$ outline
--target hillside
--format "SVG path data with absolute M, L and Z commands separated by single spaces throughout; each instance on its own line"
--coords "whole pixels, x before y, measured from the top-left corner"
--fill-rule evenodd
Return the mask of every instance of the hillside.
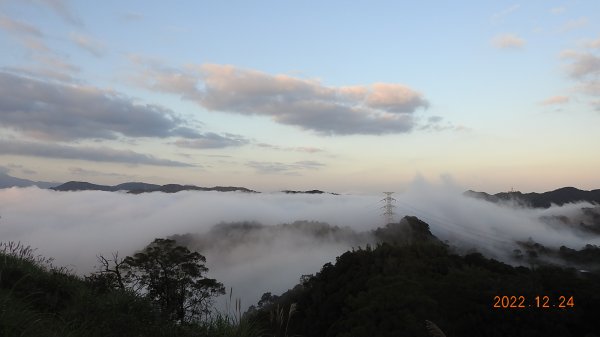
M 574 270 L 548 266 L 533 269 L 510 266 L 475 253 L 464 256 L 455 255 L 444 245 L 424 243 L 413 243 L 409 245 L 380 244 L 375 247 L 350 251 L 337 258 L 335 263 L 327 263 L 316 275 L 302 276 L 300 284 L 280 296 L 266 294 L 249 315 L 267 322 L 272 312 L 282 311 L 285 317 L 292 305 L 294 311 L 286 322 L 288 335 L 315 336 L 409 336 L 420 337 L 441 335 L 429 334 L 425 326 L 427 321 L 432 321 L 448 336 L 597 336 L 600 332 L 600 277 L 596 274 L 580 274 Z M 515 306 L 522 302 L 524 308 L 502 308 L 501 300 L 495 300 L 495 296 L 516 296 Z M 536 302 L 536 296 L 548 296 L 548 309 Z M 572 297 L 574 306 L 566 305 L 566 300 Z M 566 308 L 558 308 L 562 301 Z
M 600 189 L 590 190 L 591 191 L 582 190 L 572 187 L 565 187 L 555 190 L 542 193 L 523 193 L 518 191 L 510 192 L 503 192 L 492 195 L 484 192 L 478 192 L 470 190 L 465 192 L 465 195 L 497 203 L 509 201 L 528 207 L 539 208 L 549 208 L 552 204 L 561 206 L 568 203 L 581 202 L 588 202 L 596 204 L 600 204 Z

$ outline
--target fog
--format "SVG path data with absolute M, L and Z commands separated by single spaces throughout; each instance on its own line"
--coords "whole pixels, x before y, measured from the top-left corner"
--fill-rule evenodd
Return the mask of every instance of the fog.
M 206 256 L 209 275 L 233 289 L 233 298 L 240 298 L 245 306 L 256 303 L 262 293 L 269 291 L 278 294 L 294 286 L 302 275 L 316 273 L 325 262 L 334 262 L 336 256 L 369 239 L 356 235 L 383 225 L 381 195 L 321 195 L 269 193 L 257 194 L 211 192 L 148 193 L 133 195 L 124 193 L 92 191 L 74 192 L 58 192 L 33 188 L 0 189 L 0 241 L 19 241 L 38 249 L 36 253 L 55 258 L 56 265 L 69 267 L 79 274 L 93 272 L 98 253 L 108 256 L 117 250 L 121 256 L 130 255 L 156 238 L 192 232 L 190 247 L 202 247 L 201 253 Z M 432 233 L 452 245 L 464 249 L 476 249 L 486 254 L 506 261 L 517 240 L 531 239 L 550 247 L 567 246 L 578 249 L 587 244 L 600 244 L 599 237 L 568 226 L 550 225 L 539 219 L 559 215 L 576 216 L 581 208 L 591 206 L 585 203 L 556 206 L 546 209 L 527 209 L 508 204 L 499 205 L 463 196 L 464 189 L 449 182 L 434 184 L 418 179 L 404 191 L 395 194 L 396 220 L 405 215 L 414 215 L 430 224 Z M 213 240 L 211 245 L 205 240 L 215 234 L 215 224 L 254 221 L 265 226 L 251 235 L 232 240 Z M 313 232 L 272 226 L 297 220 L 318 221 L 346 228 L 317 238 Z

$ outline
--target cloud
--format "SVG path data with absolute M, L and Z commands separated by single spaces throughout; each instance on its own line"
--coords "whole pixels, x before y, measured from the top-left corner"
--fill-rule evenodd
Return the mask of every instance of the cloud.
M 9 17 L 2 15 L 0 18 L 0 27 L 12 34 L 27 35 L 39 38 L 43 37 L 42 32 L 36 27 L 26 23 L 20 21 L 14 20 Z
M 288 75 L 272 75 L 259 71 L 242 69 L 229 65 L 205 64 L 200 66 L 189 65 L 181 69 L 168 68 L 138 57 L 131 61 L 146 68 L 141 73 L 133 77 L 134 82 L 150 89 L 180 95 L 183 99 L 192 100 L 209 110 L 253 116 L 266 116 L 277 123 L 296 126 L 306 130 L 311 130 L 323 135 L 380 134 L 411 132 L 415 123 L 412 113 L 421 108 L 427 108 L 429 104 L 422 94 L 404 85 L 392 83 L 375 83 L 371 85 L 342 87 L 328 87 L 316 80 L 296 78 Z
M 570 60 L 571 62 L 568 66 L 568 73 L 572 78 L 577 79 L 583 79 L 591 77 L 597 77 L 600 73 L 600 57 L 588 52 L 579 52 L 571 50 L 566 50 L 561 53 L 561 57 L 566 60 Z
M 566 9 L 566 7 L 554 7 L 550 9 L 550 12 L 555 15 L 558 15 L 564 13 Z
M 2 69 L 39 78 L 56 80 L 64 82 L 75 82 L 73 75 L 81 70 L 78 67 L 66 61 L 64 56 L 55 53 L 49 49 L 44 40 L 44 35 L 37 27 L 5 17 L 0 17 L 0 26 L 10 33 L 13 38 L 26 49 L 29 50 L 33 64 L 29 64 L 25 66 L 20 66 L 2 67 Z
M 560 31 L 563 32 L 567 32 L 581 28 L 587 26 L 589 22 L 588 18 L 584 17 L 582 17 L 577 19 L 568 21 L 561 27 Z
M 524 47 L 526 43 L 526 41 L 516 35 L 512 34 L 502 34 L 498 35 L 492 39 L 492 45 L 499 49 L 520 49 Z
M 191 233 L 209 236 L 217 230 L 216 224 L 246 221 L 256 221 L 266 226 L 254 236 L 232 231 L 240 238 L 237 243 L 223 246 L 213 245 L 200 251 L 206 257 L 210 275 L 234 290 L 234 296 L 241 296 L 245 305 L 256 303 L 264 292 L 280 293 L 296 285 L 301 274 L 317 273 L 326 262 L 335 262 L 335 257 L 357 245 L 345 235 L 321 235 L 318 239 L 308 231 L 299 230 L 293 231 L 274 225 L 302 220 L 326 222 L 333 226 L 348 227 L 356 232 L 368 231 L 383 225 L 380 206 L 382 195 L 331 195 L 251 194 L 208 192 L 152 193 L 137 195 L 95 191 L 68 193 L 33 188 L 13 189 L 0 190 L 0 214 L 2 218 L 0 237 L 4 241 L 20 241 L 37 249 L 39 254 L 56 258 L 56 265 L 72 266 L 79 275 L 91 272 L 96 262 L 96 255 L 118 251 L 121 256 L 131 255 L 154 239 L 179 234 Z M 433 234 L 455 246 L 465 249 L 475 248 L 501 261 L 516 248 L 515 240 L 526 241 L 531 238 L 547 247 L 556 248 L 564 245 L 578 250 L 588 243 L 600 245 L 600 238 L 589 234 L 579 235 L 568 227 L 550 227 L 539 220 L 543 216 L 567 214 L 588 204 L 566 205 L 545 210 L 516 208 L 494 204 L 462 195 L 463 188 L 433 185 L 416 181 L 405 192 L 394 194 L 396 221 L 405 215 L 414 215 L 427 222 Z
M 587 41 L 585 44 L 587 48 L 596 49 L 600 49 L 600 37 L 594 40 Z
M 125 21 L 130 22 L 139 21 L 144 19 L 144 15 L 139 13 L 133 12 L 128 12 L 121 15 L 121 19 Z
M 5 140 L 0 139 L 0 155 L 10 155 L 40 157 L 56 159 L 69 159 L 90 161 L 97 162 L 107 162 L 140 165 L 148 165 L 174 167 L 192 167 L 193 165 L 181 162 L 157 158 L 151 155 L 143 154 L 129 150 L 118 150 L 106 147 L 75 146 L 36 142 L 28 142 Z
M 54 52 L 47 46 L 44 40 L 45 36 L 37 27 L 23 22 L 17 21 L 5 16 L 0 16 L 0 26 L 6 31 L 20 44 L 26 49 L 32 52 L 30 54 L 34 64 L 29 64 L 25 66 L 20 66 L 2 67 L 2 69 L 39 78 L 56 80 L 64 82 L 76 82 L 74 75 L 80 71 L 79 67 L 72 64 L 65 60 L 65 56 Z M 93 48 L 91 40 L 88 40 L 89 48 Z M 80 38 L 84 36 L 72 35 L 72 39 L 76 37 Z M 82 39 L 79 43 L 86 43 Z
M 18 164 L 8 164 L 5 166 L 0 166 L 0 172 L 4 173 L 8 173 L 13 170 L 17 170 L 21 171 L 21 173 L 29 175 L 38 173 L 35 171 Z
M 105 49 L 104 45 L 100 42 L 88 36 L 78 33 L 71 33 L 70 36 L 70 40 L 78 46 L 83 49 L 87 51 L 96 57 L 100 57 L 104 55 Z
M 104 176 L 122 178 L 127 179 L 131 179 L 135 177 L 136 176 L 124 174 L 111 172 L 103 172 L 95 170 L 91 170 L 78 167 L 71 167 L 67 170 L 69 170 L 69 174 L 78 176 L 93 177 Z
M 589 51 L 564 50 L 560 55 L 563 60 L 569 62 L 565 68 L 567 75 L 578 83 L 575 88 L 576 92 L 587 95 L 596 97 L 600 96 L 600 57 L 594 53 Z M 591 104 L 593 109 L 597 109 L 597 105 L 592 102 Z M 591 41 L 592 46 L 599 41 Z
M 41 30 L 34 26 L 24 22 L 18 21 L 6 16 L 0 16 L 0 27 L 10 34 L 13 38 L 25 48 L 32 51 L 39 52 L 47 52 L 50 50 L 43 41 L 44 35 Z
M 174 112 L 160 106 L 136 104 L 132 99 L 114 92 L 86 86 L 66 85 L 37 80 L 0 71 L 0 123 L 5 127 L 17 130 L 37 139 L 50 139 L 67 140 L 93 138 L 98 139 L 115 139 L 120 135 L 130 137 L 151 137 L 190 136 L 190 129 L 186 128 L 185 121 L 176 116 Z
M 515 4 L 498 12 L 493 14 L 491 18 L 492 22 L 496 23 L 500 21 L 506 17 L 507 16 L 515 12 L 520 8 L 520 4 Z
M 49 7 L 53 11 L 59 16 L 67 22 L 76 26 L 83 27 L 83 22 L 80 17 L 74 14 L 69 5 L 70 0 L 28 0 L 29 2 L 43 5 Z
M 291 148 L 295 151 L 309 153 L 315 153 L 324 152 L 324 150 L 319 148 L 311 147 L 297 147 L 295 148 Z
M 570 99 L 568 96 L 552 96 L 540 102 L 540 104 L 545 106 L 552 105 L 560 105 L 568 103 Z
M 296 175 L 300 175 L 299 171 L 310 170 L 317 170 L 325 166 L 325 164 L 315 161 L 306 160 L 308 161 L 300 161 L 292 163 L 271 162 L 261 161 L 250 161 L 246 163 L 246 166 L 253 168 L 260 174 L 275 174 Z
M 226 133 L 221 135 L 215 133 L 210 132 L 196 135 L 193 139 L 183 139 L 175 141 L 174 144 L 177 146 L 186 148 L 209 149 L 217 149 L 229 147 L 237 147 L 249 144 L 250 141 L 243 136 Z
M 267 148 L 275 150 L 290 152 L 290 151 L 297 152 L 309 153 L 311 154 L 315 153 L 326 152 L 323 149 L 315 147 L 282 147 L 266 143 L 257 143 L 256 146 L 264 148 Z

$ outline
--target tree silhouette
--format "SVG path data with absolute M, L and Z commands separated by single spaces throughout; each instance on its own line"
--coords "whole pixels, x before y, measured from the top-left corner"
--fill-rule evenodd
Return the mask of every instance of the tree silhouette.
M 196 252 L 192 252 L 185 247 L 177 246 L 174 240 L 157 238 L 140 252 L 136 253 L 133 257 L 127 257 L 125 261 L 128 271 L 126 276 L 130 284 L 135 288 L 140 289 L 149 298 L 157 303 L 164 317 L 170 320 L 182 322 L 198 319 L 208 313 L 214 297 L 225 293 L 225 289 L 222 283 L 204 276 L 208 269 L 204 264 L 206 260 L 204 256 Z

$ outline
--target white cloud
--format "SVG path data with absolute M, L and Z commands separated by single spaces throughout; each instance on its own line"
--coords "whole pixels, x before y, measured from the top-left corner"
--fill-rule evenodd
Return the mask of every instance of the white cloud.
M 503 34 L 495 36 L 492 40 L 492 44 L 497 48 L 500 49 L 520 49 L 524 47 L 526 43 L 524 39 L 514 34 Z
M 261 161 L 250 161 L 246 163 L 246 166 L 253 168 L 260 174 L 275 174 L 296 175 L 300 175 L 300 171 L 309 170 L 317 170 L 325 166 L 325 164 L 316 161 L 306 160 L 292 163 L 271 162 Z
M 206 149 L 219 149 L 229 147 L 237 147 L 249 144 L 250 141 L 243 136 L 226 133 L 221 135 L 215 133 L 209 132 L 203 134 L 199 134 L 189 139 L 181 139 L 174 142 L 176 146 L 187 148 Z
M 518 4 L 514 4 L 492 15 L 491 19 L 493 23 L 497 23 L 504 19 L 506 17 L 517 11 L 521 6 Z
M 588 18 L 584 17 L 580 17 L 580 18 L 568 21 L 560 28 L 561 32 L 567 32 L 581 28 L 586 27 L 589 23 L 589 22 Z

